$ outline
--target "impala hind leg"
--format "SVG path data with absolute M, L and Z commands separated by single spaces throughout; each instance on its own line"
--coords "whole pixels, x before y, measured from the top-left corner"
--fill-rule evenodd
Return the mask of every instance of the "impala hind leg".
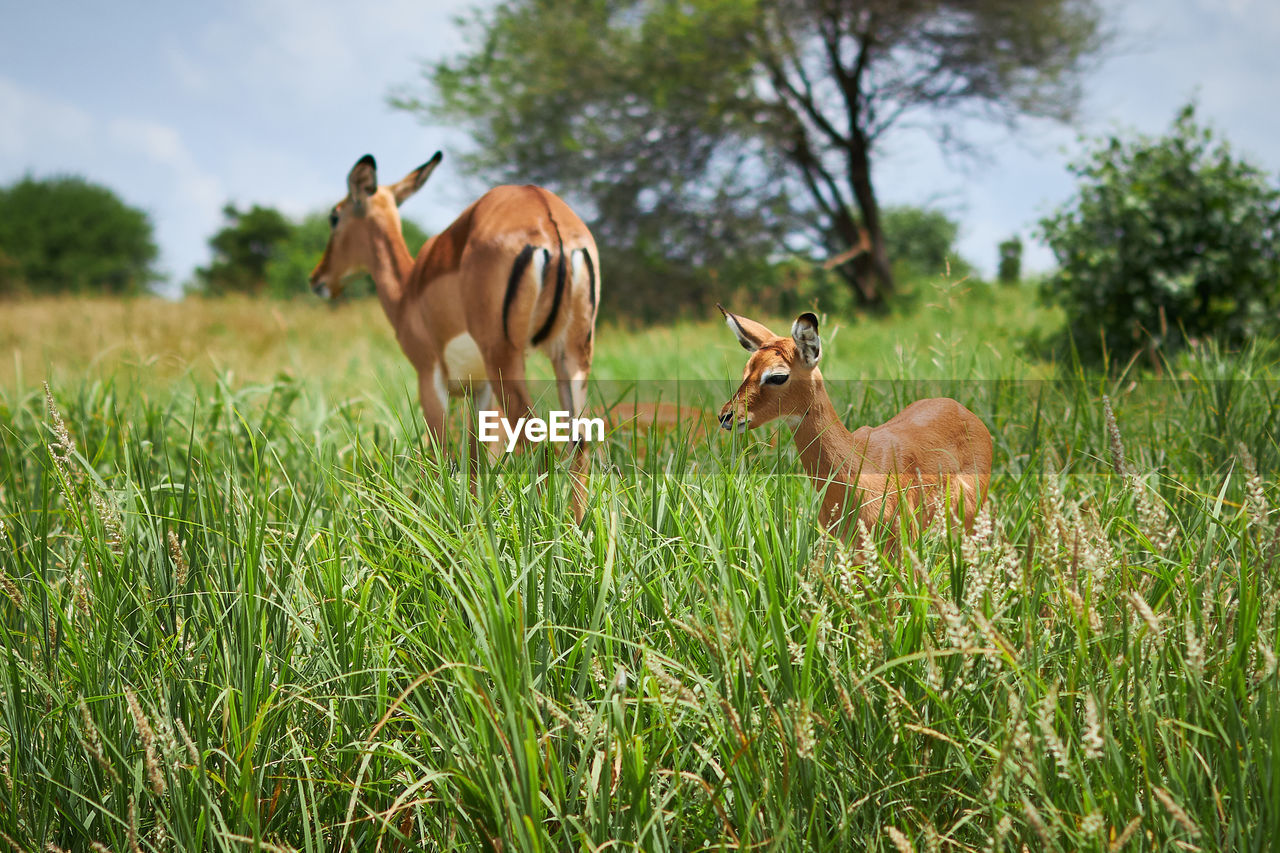
M 562 352 L 552 359 L 557 379 L 557 389 L 561 408 L 570 412 L 570 418 L 579 418 L 585 413 L 586 403 L 587 379 L 590 367 L 591 355 L 589 348 L 584 354 L 578 355 Z M 592 450 L 588 441 L 580 439 L 575 442 L 571 452 L 570 470 L 572 485 L 571 509 L 576 522 L 580 524 L 584 516 L 588 493 L 588 486 L 592 457 Z
M 491 385 L 486 381 L 475 385 L 471 388 L 468 428 L 468 447 L 470 470 L 471 491 L 473 495 L 478 494 L 478 483 L 484 463 L 497 458 L 502 446 L 500 442 L 484 442 L 480 441 L 479 420 L 482 412 L 492 411 L 494 395 Z
M 525 378 L 523 357 L 511 348 L 486 358 L 486 369 L 488 374 L 492 400 L 497 403 L 504 425 L 500 432 L 504 449 L 519 419 L 526 418 L 533 413 L 531 400 Z M 523 448 L 527 443 L 522 430 L 518 437 L 516 448 Z

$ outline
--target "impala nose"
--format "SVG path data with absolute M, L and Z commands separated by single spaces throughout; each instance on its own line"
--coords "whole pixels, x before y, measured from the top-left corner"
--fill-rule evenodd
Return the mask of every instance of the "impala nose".
M 733 430 L 734 414 L 731 410 L 720 415 L 719 422 L 722 429 L 727 430 Z

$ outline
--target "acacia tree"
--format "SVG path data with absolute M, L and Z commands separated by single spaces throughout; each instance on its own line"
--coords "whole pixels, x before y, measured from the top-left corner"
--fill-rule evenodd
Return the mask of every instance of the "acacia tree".
M 874 155 L 892 129 L 921 114 L 944 146 L 961 144 L 957 120 L 977 116 L 1014 123 L 1025 116 L 1069 120 L 1078 102 L 1082 71 L 1104 42 L 1097 0 L 507 0 L 473 16 L 473 49 L 423 68 L 426 91 L 405 90 L 392 103 L 468 129 L 478 146 L 467 165 L 488 179 L 546 182 L 591 205 L 602 247 L 657 243 L 672 257 L 698 264 L 786 246 L 814 254 L 851 256 L 838 268 L 863 304 L 878 305 L 894 288 L 871 168 Z M 868 244 L 870 250 L 851 254 L 849 248 Z

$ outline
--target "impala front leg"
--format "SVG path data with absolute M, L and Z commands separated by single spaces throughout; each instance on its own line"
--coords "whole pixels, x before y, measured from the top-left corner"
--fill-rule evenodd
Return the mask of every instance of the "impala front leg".
M 448 393 L 442 370 L 438 364 L 419 369 L 418 376 L 420 403 L 422 408 L 427 429 L 427 438 L 435 453 L 442 459 L 446 453 L 446 418 L 448 407 Z

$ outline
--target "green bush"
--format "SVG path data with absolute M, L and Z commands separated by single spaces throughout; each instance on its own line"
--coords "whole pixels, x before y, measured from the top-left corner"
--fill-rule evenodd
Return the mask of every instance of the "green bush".
M 1016 284 L 1021 281 L 1021 269 L 1023 249 L 1023 242 L 1017 234 L 998 244 L 998 250 L 999 260 L 997 278 L 1000 283 L 1007 285 Z
M 1253 336 L 1276 332 L 1280 298 L 1280 194 L 1260 169 L 1232 154 L 1228 145 L 1196 121 L 1194 106 L 1183 107 L 1167 135 L 1123 140 L 1115 136 L 1100 142 L 1072 171 L 1079 179 L 1077 195 L 1040 225 L 1061 267 L 1044 284 L 1047 298 L 1065 308 L 1070 333 L 1082 358 L 1095 362 L 1108 353 L 1123 360 L 1144 346 L 1176 348 L 1189 340 L 1210 336 L 1231 347 Z
M 971 265 L 959 257 L 955 245 L 959 232 L 960 225 L 940 210 L 907 205 L 884 207 L 882 218 L 888 255 L 895 268 L 895 277 L 904 280 L 933 279 L 949 273 L 953 278 L 965 277 L 972 271 Z
M 153 266 L 158 254 L 151 223 L 145 213 L 124 203 L 112 190 L 73 176 L 38 179 L 28 176 L 0 190 L 0 295 L 41 294 L 67 292 L 124 294 L 140 291 L 161 278 Z

